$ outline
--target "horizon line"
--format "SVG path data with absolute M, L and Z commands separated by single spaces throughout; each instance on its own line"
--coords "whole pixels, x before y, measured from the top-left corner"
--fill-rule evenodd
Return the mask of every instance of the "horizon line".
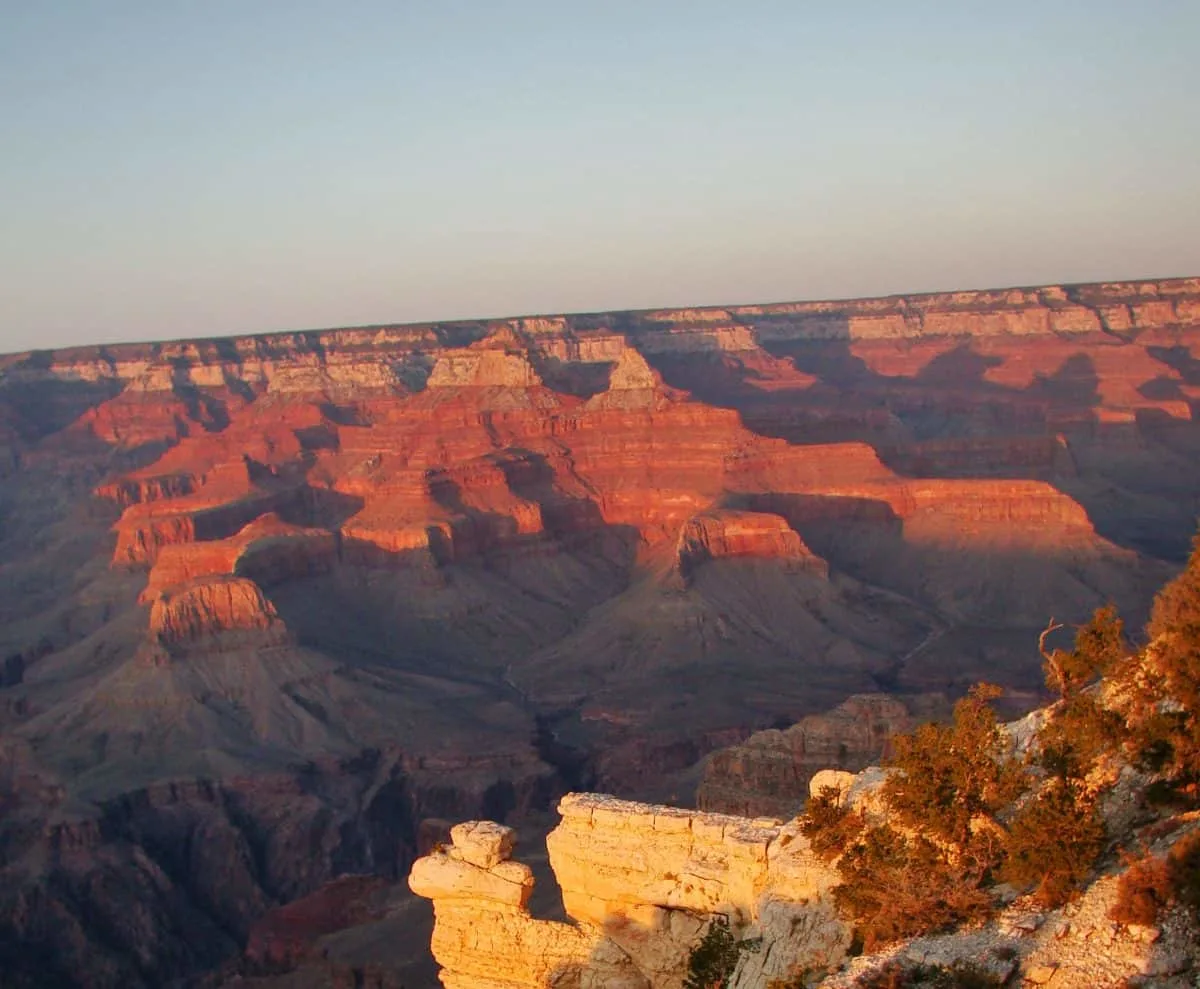
M 909 300 L 964 293 L 991 293 L 1040 290 L 1052 287 L 1076 289 L 1085 287 L 1168 283 L 1200 279 L 1200 274 L 1173 275 L 1075 281 L 1051 281 L 1029 284 L 981 287 L 942 288 L 915 292 L 899 292 L 877 295 L 839 296 L 831 298 L 799 298 L 692 305 L 684 303 L 669 303 L 647 307 L 532 312 L 515 314 L 390 321 L 317 327 L 289 328 L 161 338 L 149 338 L 76 344 L 60 347 L 38 348 L 0 353 L 0 358 L 15 358 L 103 349 L 191 343 L 200 344 L 231 340 L 266 338 L 291 335 L 308 336 L 343 332 L 481 324 L 522 320 L 560 318 L 568 319 L 623 314 L 638 315 L 667 310 L 689 309 L 697 311 L 734 310 L 755 307 L 766 308 L 789 305 L 848 304 L 898 299 Z

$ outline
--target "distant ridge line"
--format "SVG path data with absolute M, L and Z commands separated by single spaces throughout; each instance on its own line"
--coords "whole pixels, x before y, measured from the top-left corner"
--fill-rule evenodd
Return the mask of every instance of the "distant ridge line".
M 175 348 L 213 351 L 211 358 L 237 359 L 258 351 L 238 348 L 239 343 L 291 348 L 298 344 L 318 350 L 326 343 L 355 343 L 347 338 L 393 332 L 416 334 L 452 334 L 456 330 L 484 328 L 491 331 L 505 325 L 565 320 L 567 331 L 580 332 L 607 330 L 635 335 L 648 324 L 657 328 L 670 323 L 681 329 L 715 322 L 702 316 L 728 313 L 735 323 L 746 317 L 792 316 L 799 319 L 843 316 L 865 318 L 908 313 L 962 313 L 974 310 L 1000 312 L 1041 307 L 1054 310 L 1076 307 L 1089 308 L 1151 303 L 1186 303 L 1183 323 L 1200 322 L 1200 276 L 1174 276 L 1170 277 L 921 292 L 846 298 L 700 305 L 670 305 L 638 309 L 622 309 L 395 322 L 107 343 L 83 344 L 60 348 L 38 349 L 0 354 L 0 371 L 19 363 L 54 363 L 81 359 L 118 361 L 156 358 Z

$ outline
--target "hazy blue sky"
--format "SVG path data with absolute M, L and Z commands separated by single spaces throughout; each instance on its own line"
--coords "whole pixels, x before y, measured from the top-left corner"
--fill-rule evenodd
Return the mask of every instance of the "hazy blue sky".
M 400 0 L 0 0 L 0 349 L 467 316 L 872 294 L 1200 272 L 1200 3 L 1195 0 L 910 0 L 815 2 Z

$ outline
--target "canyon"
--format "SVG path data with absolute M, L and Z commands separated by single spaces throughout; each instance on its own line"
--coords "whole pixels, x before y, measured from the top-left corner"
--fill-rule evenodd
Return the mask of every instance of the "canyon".
M 429 822 L 538 820 L 565 792 L 597 788 L 628 798 L 785 820 L 803 803 L 811 774 L 829 764 L 856 770 L 878 759 L 891 732 L 938 713 L 979 678 L 1001 683 L 1013 715 L 1039 703 L 1038 632 L 1051 616 L 1071 624 L 1111 600 L 1136 628 L 1154 592 L 1183 560 L 1200 506 L 1200 279 L 1183 278 L 840 301 L 530 317 L 85 347 L 0 356 L 0 962 L 18 985 L 62 984 L 157 985 L 238 964 L 289 965 L 320 916 L 375 917 L 379 889 L 328 885 L 357 874 L 398 884 L 418 857 Z M 428 943 L 428 916 L 406 899 L 412 925 Z

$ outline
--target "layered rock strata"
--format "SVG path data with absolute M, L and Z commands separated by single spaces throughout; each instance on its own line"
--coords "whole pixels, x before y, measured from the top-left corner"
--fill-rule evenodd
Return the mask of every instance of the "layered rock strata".
M 830 713 L 808 716 L 787 729 L 756 732 L 741 744 L 718 750 L 707 759 L 696 797 L 698 807 L 706 811 L 751 816 L 773 816 L 789 820 L 802 810 L 815 775 L 831 766 L 856 772 L 877 762 L 886 752 L 889 737 L 913 728 L 914 719 L 903 701 L 882 695 L 863 695 L 852 697 Z
M 758 512 L 716 510 L 692 516 L 681 529 L 676 548 L 677 566 L 685 578 L 704 563 L 716 559 L 747 556 L 784 560 L 795 572 L 806 572 L 824 578 L 828 576 L 828 564 L 810 551 L 801 538 L 781 516 Z
M 0 382 L 10 393 L 45 381 L 116 390 L 70 426 L 120 448 L 173 443 L 156 463 L 99 485 L 96 492 L 123 505 L 113 564 L 151 567 L 166 547 L 225 542 L 265 515 L 329 536 L 275 569 L 280 576 L 332 555 L 369 567 L 437 566 L 496 553 L 544 553 L 544 541 L 622 531 L 649 545 L 674 539 L 684 575 L 705 559 L 747 554 L 782 559 L 819 576 L 823 561 L 805 548 L 805 526 L 834 518 L 899 520 L 909 541 L 1092 543 L 1093 520 L 1079 503 L 1039 476 L 977 481 L 1000 472 L 1077 478 L 1082 467 L 1064 430 L 1124 423 L 1143 429 L 1138 409 L 1189 417 L 1193 375 L 1180 342 L 1200 318 L 1200 280 L 1149 282 L 954 293 L 857 301 L 675 310 L 275 335 L 226 341 L 82 348 L 35 360 L 10 359 Z M 146 592 L 149 601 L 176 571 L 235 572 L 202 559 L 235 547 L 176 551 Z M 851 443 L 827 443 L 835 420 L 866 436 L 904 473 L 961 477 L 901 477 Z M 942 416 L 935 436 L 926 436 L 930 415 Z
M 155 599 L 150 615 L 150 632 L 164 646 L 179 646 L 219 632 L 240 630 L 270 633 L 273 640 L 280 640 L 287 634 L 276 610 L 253 581 L 235 577 L 213 577 L 193 581 L 175 591 L 164 592 Z
M 621 334 L 632 328 L 648 353 L 752 352 L 765 341 L 870 341 L 997 337 L 1082 337 L 1099 333 L 1122 336 L 1200 323 L 1200 277 L 1161 280 L 925 294 L 866 299 L 682 309 L 431 325 L 399 325 L 147 344 L 111 344 L 5 357 L 0 369 L 14 385 L 51 379 L 90 385 L 114 381 L 138 395 L 172 394 L 182 385 L 216 391 L 226 389 L 230 380 L 283 392 L 351 388 L 356 392 L 389 390 L 405 382 L 405 364 L 387 359 L 390 354 L 416 354 L 469 346 L 490 331 L 504 330 L 511 338 L 533 343 L 544 356 L 562 361 L 603 362 L 619 358 Z M 438 375 L 456 383 L 478 380 L 473 362 L 452 355 Z M 498 368 L 508 363 L 501 359 L 488 358 Z
M 164 547 L 151 569 L 142 600 L 151 603 L 163 592 L 199 578 L 218 576 L 236 576 L 251 579 L 263 586 L 326 571 L 331 568 L 337 555 L 335 536 L 326 530 L 288 525 L 272 512 L 257 518 L 231 537 L 223 540 L 211 540 L 196 545 L 178 544 Z

